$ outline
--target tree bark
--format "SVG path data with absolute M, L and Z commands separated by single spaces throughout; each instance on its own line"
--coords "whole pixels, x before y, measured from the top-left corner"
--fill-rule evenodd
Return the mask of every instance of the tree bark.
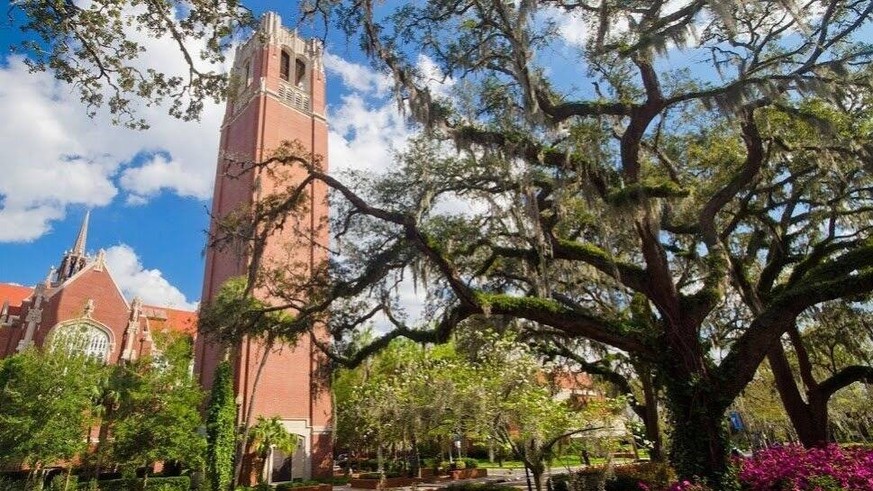
M 642 385 L 645 403 L 644 410 L 645 417 L 642 418 L 645 428 L 645 434 L 646 438 L 651 444 L 650 459 L 653 461 L 664 461 L 663 444 L 660 429 L 659 418 L 657 404 L 658 404 L 652 375 L 650 369 L 644 373 L 640 372 L 640 378 Z
M 795 381 L 783 347 L 781 343 L 775 343 L 768 353 L 767 358 L 774 376 L 776 388 L 788 416 L 802 444 L 806 447 L 822 445 L 828 441 L 827 426 L 827 401 L 820 397 L 817 390 L 808 392 L 809 403 L 804 401 Z
M 729 456 L 728 436 L 724 422 L 724 414 L 727 406 L 715 387 L 700 382 L 692 387 L 688 387 L 687 382 L 692 377 L 685 377 L 667 385 L 673 431 L 670 449 L 670 461 L 675 467 L 680 480 L 692 480 L 702 477 L 712 489 L 730 489 Z
M 269 355 L 274 343 L 274 339 L 270 336 L 265 343 L 265 351 L 258 366 L 252 386 L 252 390 L 248 400 L 248 405 L 244 422 L 243 423 L 243 434 L 240 441 L 237 446 L 235 458 L 235 468 L 232 482 L 234 487 L 240 484 L 240 480 L 243 462 L 246 455 L 245 451 L 251 426 L 251 420 L 254 414 L 254 405 L 255 397 L 261 376 Z M 250 481 L 247 485 L 253 485 Z
M 542 491 L 543 488 L 542 483 L 542 478 L 545 470 L 541 463 L 537 465 L 531 465 L 530 470 L 532 475 L 534 486 L 535 491 Z

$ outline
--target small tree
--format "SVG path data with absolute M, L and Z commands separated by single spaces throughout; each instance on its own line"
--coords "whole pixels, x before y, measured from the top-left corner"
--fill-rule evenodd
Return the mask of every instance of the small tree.
M 232 372 L 229 362 L 225 361 L 218 365 L 211 391 L 206 423 L 207 441 L 206 472 L 212 491 L 228 491 L 233 475 L 233 462 L 235 446 L 236 407 L 232 382 Z
M 41 352 L 35 349 L 29 349 L 6 360 L 0 367 L 0 465 L 24 465 L 32 470 L 32 477 L 39 476 L 44 465 L 72 460 L 87 448 L 88 433 L 93 423 L 94 406 L 93 399 L 102 376 L 103 366 L 96 360 L 86 356 L 67 353 L 60 350 Z
M 111 454 L 116 463 L 131 470 L 144 466 L 147 470 L 155 461 L 177 461 L 195 469 L 202 464 L 205 439 L 197 432 L 202 423 L 198 409 L 202 399 L 202 393 L 191 378 L 188 369 L 191 357 L 191 340 L 184 337 L 172 337 L 156 344 L 162 348 L 161 352 L 128 365 L 122 365 L 115 368 L 120 374 L 113 379 L 118 384 L 119 402 L 110 424 L 111 442 Z
M 490 419 L 488 427 L 492 438 L 510 448 L 515 457 L 522 461 L 532 475 L 535 487 L 538 491 L 542 490 L 542 479 L 547 464 L 554 456 L 554 450 L 562 442 L 575 435 L 609 426 L 615 412 L 625 402 L 619 399 L 593 398 L 583 403 L 569 399 L 556 398 L 556 387 L 545 379 L 546 373 L 555 369 L 542 364 L 531 347 L 521 343 L 511 334 L 486 333 L 477 335 L 486 343 L 487 348 L 478 348 L 475 362 L 479 373 L 485 374 L 477 383 L 479 396 L 485 403 L 479 414 Z M 555 379 L 567 373 L 558 368 Z

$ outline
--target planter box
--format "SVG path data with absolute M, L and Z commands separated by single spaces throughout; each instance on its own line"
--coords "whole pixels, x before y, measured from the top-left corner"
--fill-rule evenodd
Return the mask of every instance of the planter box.
M 384 479 L 384 487 L 387 488 L 408 487 L 414 484 L 420 483 L 424 481 L 424 479 L 404 477 L 394 477 Z M 355 478 L 350 480 L 349 484 L 351 488 L 376 489 L 379 485 L 381 479 L 371 479 Z
M 468 479 L 479 478 L 483 477 L 487 477 L 487 469 L 483 468 L 471 468 L 467 469 L 454 470 L 450 471 L 451 480 Z

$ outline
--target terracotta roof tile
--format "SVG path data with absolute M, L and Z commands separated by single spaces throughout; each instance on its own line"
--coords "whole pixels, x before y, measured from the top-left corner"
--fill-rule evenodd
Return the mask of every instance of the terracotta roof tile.
M 4 283 L 0 283 L 0 306 L 4 302 L 8 300 L 10 306 L 20 306 L 24 300 L 30 297 L 34 290 L 30 287 L 27 287 L 15 284 Z
M 142 312 L 149 320 L 152 330 L 161 330 L 166 328 L 192 335 L 196 334 L 197 326 L 197 313 L 189 311 L 146 305 L 143 305 Z

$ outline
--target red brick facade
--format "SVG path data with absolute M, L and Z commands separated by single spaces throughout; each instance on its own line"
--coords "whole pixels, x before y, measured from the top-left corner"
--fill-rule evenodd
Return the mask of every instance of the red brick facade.
M 237 49 L 233 72 L 238 92 L 228 103 L 222 128 L 212 214 L 219 219 L 249 206 L 260 197 L 294 186 L 303 178 L 303 170 L 294 170 L 283 182 L 267 172 L 252 170 L 239 175 L 239 167 L 234 162 L 263 162 L 284 142 L 297 142 L 311 157 L 327 166 L 327 124 L 325 118 L 325 77 L 322 62 L 322 46 L 317 40 L 302 40 L 294 32 L 284 28 L 277 14 L 267 13 L 262 21 L 259 33 Z M 289 430 L 303 437 L 303 446 L 288 463 L 294 478 L 328 476 L 332 473 L 331 402 L 329 388 L 320 371 L 326 360 L 305 335 L 294 346 L 285 345 L 270 353 L 254 398 L 254 415 L 279 416 Z M 326 188 L 319 184 L 308 187 L 309 214 L 287 225 L 282 233 L 271 236 L 266 247 L 264 263 L 292 265 L 296 273 L 308 274 L 326 259 L 327 231 L 323 226 L 327 217 Z M 204 388 L 211 386 L 215 367 L 227 354 L 233 361 L 240 419 L 247 414 L 251 400 L 254 378 L 264 352 L 264 344 L 252 338 L 228 349 L 200 336 L 196 346 L 195 372 Z M 245 273 L 249 258 L 232 247 L 207 251 L 202 301 L 209 302 L 227 279 Z M 284 464 L 280 456 L 268 464 L 268 471 Z

